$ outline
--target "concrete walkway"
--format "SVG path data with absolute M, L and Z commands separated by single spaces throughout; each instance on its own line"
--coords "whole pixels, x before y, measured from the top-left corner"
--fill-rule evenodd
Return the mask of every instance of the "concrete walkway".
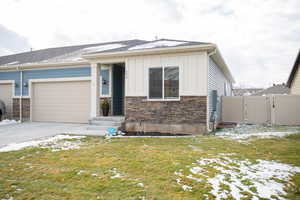
M 25 123 L 5 125 L 0 127 L 0 147 L 12 143 L 18 143 L 37 139 L 42 138 L 48 137 L 60 134 L 72 134 L 81 135 L 100 136 L 104 136 L 105 131 L 92 130 L 88 130 L 89 125 L 85 124 L 80 124 L 58 123 L 49 123 L 29 122 L 25 122 Z

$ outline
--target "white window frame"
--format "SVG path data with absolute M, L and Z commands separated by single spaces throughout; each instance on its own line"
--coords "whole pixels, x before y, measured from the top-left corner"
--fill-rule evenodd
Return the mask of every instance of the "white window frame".
M 154 67 L 150 67 L 148 68 L 147 81 L 147 100 L 150 101 L 180 101 L 180 77 L 181 79 L 180 71 L 180 67 L 178 66 L 158 66 Z M 164 78 L 165 68 L 169 68 L 167 67 L 177 67 L 178 69 L 179 74 L 178 93 L 179 94 L 178 98 L 165 98 L 164 91 Z M 154 99 L 149 97 L 150 89 L 149 81 L 150 75 L 150 69 L 154 69 L 157 68 L 162 68 L 162 98 L 156 99 Z
M 99 94 L 101 98 L 104 98 L 111 97 L 112 85 L 112 67 L 108 66 L 101 66 L 100 70 L 99 68 L 100 72 L 100 94 Z M 101 70 L 109 70 L 109 80 L 110 78 L 109 82 L 110 86 L 109 84 L 109 90 L 108 94 L 103 95 L 102 92 L 102 79 Z

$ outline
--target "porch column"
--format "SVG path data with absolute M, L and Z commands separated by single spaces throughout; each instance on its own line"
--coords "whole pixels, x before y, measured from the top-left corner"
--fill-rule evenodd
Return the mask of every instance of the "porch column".
M 90 117 L 93 118 L 99 116 L 100 100 L 99 96 L 100 90 L 100 80 L 99 82 L 100 75 L 100 71 L 97 63 L 92 63 L 91 66 L 91 98 Z

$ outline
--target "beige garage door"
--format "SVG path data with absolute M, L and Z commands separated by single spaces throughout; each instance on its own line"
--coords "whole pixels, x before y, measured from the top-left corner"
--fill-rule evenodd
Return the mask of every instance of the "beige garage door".
M 4 102 L 6 106 L 7 113 L 7 117 L 10 118 L 12 115 L 12 104 L 13 104 L 12 100 L 13 92 L 12 88 L 12 84 L 0 84 L 0 100 L 4 101 Z
M 89 118 L 90 110 L 90 81 L 76 81 L 72 82 L 45 82 L 33 83 L 32 92 L 32 120 L 42 122 L 56 122 L 79 123 L 87 123 Z

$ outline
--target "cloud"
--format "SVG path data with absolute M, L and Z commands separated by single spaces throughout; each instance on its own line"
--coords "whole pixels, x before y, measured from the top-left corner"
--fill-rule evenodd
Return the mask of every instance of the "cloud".
M 199 41 L 216 43 L 219 47 L 237 82 L 249 86 L 264 87 L 276 82 L 280 83 L 286 81 L 293 64 L 300 45 L 300 0 L 251 0 L 247 1 L 231 0 L 132 0 L 125 1 L 119 0 L 88 0 L 82 1 L 64 0 L 46 0 L 42 1 L 34 0 L 19 1 L 1 0 L 0 5 L 2 9 L 0 13 L 1 23 L 7 28 L 25 37 L 34 49 L 67 45 L 132 39 L 137 38 L 141 39 L 152 40 L 157 36 L 161 38 L 168 38 Z
M 28 51 L 30 48 L 29 44 L 27 40 L 27 39 L 12 31 L 0 24 L 0 56 L 16 53 L 18 53 L 24 51 Z

